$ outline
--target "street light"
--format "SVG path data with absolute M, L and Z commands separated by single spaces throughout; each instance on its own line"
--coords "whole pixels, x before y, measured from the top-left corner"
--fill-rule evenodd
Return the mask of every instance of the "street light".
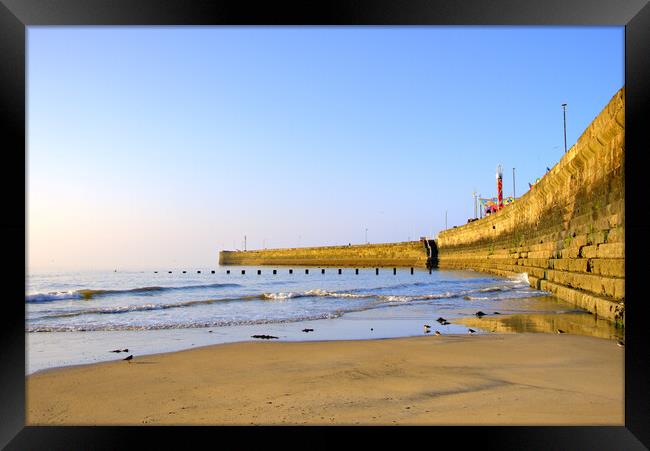
M 474 209 L 474 214 L 473 218 L 477 218 L 477 194 L 475 190 L 473 191 Z
M 565 153 L 567 152 L 567 148 L 566 131 L 566 108 L 567 104 L 565 103 L 562 104 L 563 109 L 564 123 L 564 143 Z

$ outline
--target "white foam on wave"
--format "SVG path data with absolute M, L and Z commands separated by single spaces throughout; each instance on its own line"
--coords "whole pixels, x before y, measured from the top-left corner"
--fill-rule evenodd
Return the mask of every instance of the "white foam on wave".
M 287 292 L 280 292 L 276 293 L 265 293 L 262 295 L 263 299 L 276 300 L 281 300 L 293 298 L 302 295 L 301 293 Z
M 489 300 L 492 299 L 488 297 L 472 296 L 467 295 L 463 297 L 465 298 L 463 299 L 468 300 Z
M 528 274 L 525 272 L 523 272 L 516 275 L 511 276 L 510 278 L 516 282 L 523 283 L 530 285 L 530 282 L 528 278 Z

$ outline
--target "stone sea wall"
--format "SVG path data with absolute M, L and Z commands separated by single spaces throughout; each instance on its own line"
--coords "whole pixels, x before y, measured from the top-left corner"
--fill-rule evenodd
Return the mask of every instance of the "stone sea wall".
M 426 267 L 428 256 L 427 248 L 424 242 L 416 241 L 407 242 L 380 244 L 296 248 L 241 251 L 220 251 L 219 256 L 219 265 L 280 265 L 313 266 L 362 267 Z
M 499 212 L 460 227 L 441 232 L 437 239 L 439 268 L 467 268 L 502 275 L 526 272 L 532 287 L 549 292 L 564 300 L 618 323 L 624 323 L 625 287 L 625 217 L 624 126 L 625 122 L 624 91 L 622 87 L 583 133 L 577 142 L 547 174 L 523 196 Z

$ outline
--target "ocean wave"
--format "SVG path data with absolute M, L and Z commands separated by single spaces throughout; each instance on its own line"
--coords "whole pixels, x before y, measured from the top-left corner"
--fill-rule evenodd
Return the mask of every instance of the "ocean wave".
M 46 319 L 63 318 L 97 314 L 121 314 L 125 313 L 168 309 L 188 307 L 200 305 L 207 305 L 217 303 L 233 302 L 260 299 L 264 298 L 259 295 L 253 295 L 249 296 L 243 296 L 235 298 L 196 300 L 164 304 L 150 304 L 130 305 L 102 308 L 92 308 L 44 315 L 34 319 Z
M 224 320 L 193 322 L 184 322 L 161 324 L 100 324 L 70 325 L 31 325 L 25 328 L 26 332 L 75 332 L 100 331 L 152 330 L 219 327 L 245 325 L 255 325 L 274 324 L 337 318 L 348 312 L 354 311 L 353 309 L 347 310 L 341 309 L 333 312 L 323 313 L 312 315 L 307 315 L 291 318 L 276 319 Z
M 33 303 L 48 302 L 60 300 L 82 299 L 84 297 L 75 291 L 66 291 L 62 292 L 37 293 L 29 295 L 26 295 L 25 300 L 28 303 Z
M 489 297 L 471 296 L 467 295 L 463 297 L 466 300 L 490 300 L 490 298 Z
M 59 292 L 38 293 L 26 295 L 25 299 L 27 303 L 48 302 L 62 300 L 83 299 L 87 300 L 97 296 L 128 294 L 151 294 L 159 292 L 212 288 L 239 287 L 239 284 L 229 283 L 222 284 L 218 283 L 212 284 L 193 285 L 174 287 L 164 287 L 156 286 L 140 287 L 129 289 L 118 290 L 100 289 L 84 289 L 71 291 Z
M 462 297 L 467 300 L 483 300 L 498 299 L 494 297 L 489 297 L 489 293 L 499 293 L 506 292 L 531 296 L 536 293 L 526 291 L 522 293 L 521 287 L 497 285 L 480 288 L 424 294 L 407 294 L 395 293 L 385 294 L 371 291 L 374 289 L 364 289 L 371 292 L 362 293 L 358 290 L 329 291 L 324 289 L 315 289 L 299 292 L 272 292 L 223 298 L 215 298 L 163 303 L 154 303 L 123 305 L 107 307 L 85 308 L 61 312 L 49 310 L 45 312 L 40 312 L 39 316 L 33 317 L 29 321 L 47 320 L 76 317 L 86 315 L 117 315 L 134 312 L 140 312 L 184 308 L 234 302 L 257 300 L 274 302 L 300 298 L 312 298 L 316 297 L 340 299 L 372 299 L 364 304 L 363 308 L 371 308 L 398 303 L 404 303 L 422 301 L 432 301 Z M 239 286 L 235 284 L 211 284 L 179 287 L 145 287 L 127 290 L 86 290 L 86 295 L 97 296 L 109 293 L 150 293 L 165 290 L 180 290 L 194 288 Z M 74 296 L 73 299 L 79 299 L 83 290 L 73 292 L 49 294 L 57 299 L 63 299 L 67 296 Z M 360 307 L 359 302 L 350 303 L 350 307 Z M 513 292 L 513 288 L 520 288 Z M 484 296 L 477 296 L 478 292 Z M 34 300 L 30 302 L 39 302 Z
M 288 292 L 268 293 L 264 293 L 261 295 L 262 299 L 271 300 L 282 300 L 307 297 L 324 297 L 347 298 L 360 298 L 379 297 L 375 294 L 359 294 L 351 292 L 343 292 L 329 291 L 321 289 L 313 289 L 302 292 Z

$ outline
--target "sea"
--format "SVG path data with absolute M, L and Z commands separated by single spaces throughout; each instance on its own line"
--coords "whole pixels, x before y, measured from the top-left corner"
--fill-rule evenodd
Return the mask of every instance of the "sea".
M 26 347 L 26 374 L 51 368 L 121 359 L 129 355 L 140 356 L 224 343 L 254 340 L 294 341 L 376 339 L 424 335 L 455 334 L 509 332 L 553 332 L 559 315 L 582 325 L 578 327 L 563 326 L 578 333 L 599 334 L 615 340 L 621 333 L 586 313 L 543 292 L 530 288 L 525 272 L 513 277 L 499 277 L 471 271 L 406 268 L 341 268 L 289 267 L 224 266 L 215 268 L 136 271 L 100 271 L 29 273 L 26 278 L 25 315 Z M 470 327 L 459 320 L 464 318 L 475 320 Z M 540 327 L 539 317 L 552 327 Z

